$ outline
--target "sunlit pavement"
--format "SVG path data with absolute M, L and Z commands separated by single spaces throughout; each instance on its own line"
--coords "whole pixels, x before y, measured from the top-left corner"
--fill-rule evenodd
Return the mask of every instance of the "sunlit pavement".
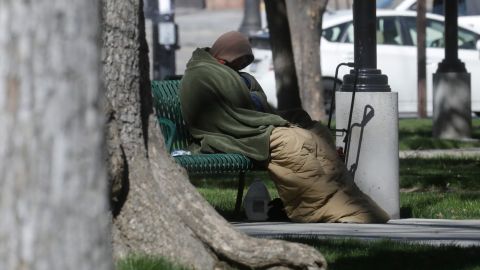
M 232 223 L 236 229 L 252 236 L 269 238 L 294 237 L 303 237 L 323 239 L 347 239 L 370 240 L 384 240 L 403 241 L 413 243 L 435 245 L 478 246 L 480 246 L 480 220 L 454 220 L 432 219 L 398 219 L 396 220 L 391 220 L 386 224 L 351 224 L 329 223 L 302 223 L 270 222 Z

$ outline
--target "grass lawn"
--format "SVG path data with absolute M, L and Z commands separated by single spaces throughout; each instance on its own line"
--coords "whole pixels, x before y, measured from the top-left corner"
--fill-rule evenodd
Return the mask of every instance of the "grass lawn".
M 446 140 L 432 138 L 432 119 L 401 119 L 399 122 L 399 146 L 400 150 L 432 149 L 444 149 L 455 148 L 476 147 L 480 147 L 480 123 L 480 119 L 478 118 L 472 120 L 473 133 L 472 131 L 472 138 L 477 139 L 477 141 L 468 141 Z
M 392 270 L 423 269 L 442 269 L 469 270 L 480 269 L 480 248 L 476 247 L 468 248 L 462 248 L 450 246 L 442 246 L 436 247 L 424 245 L 419 245 L 395 242 L 386 240 L 382 241 L 367 242 L 355 240 L 325 240 L 303 239 L 286 239 L 286 240 L 303 243 L 307 244 L 316 248 L 325 256 L 330 270 L 345 270 L 358 269 L 381 270 L 387 269 Z
M 116 270 L 158 270 L 162 269 L 175 270 L 187 270 L 188 268 L 179 265 L 162 258 L 158 258 L 150 256 L 143 256 L 133 255 L 119 261 L 116 266 Z

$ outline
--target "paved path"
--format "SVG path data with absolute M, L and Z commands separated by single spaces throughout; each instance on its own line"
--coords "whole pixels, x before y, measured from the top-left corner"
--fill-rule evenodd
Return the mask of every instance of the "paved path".
M 462 149 L 443 149 L 421 150 L 416 150 L 400 151 L 399 155 L 401 159 L 402 158 L 429 158 L 446 156 L 451 157 L 456 157 L 460 158 L 465 157 L 480 157 L 480 148 L 464 148 Z
M 349 224 L 327 223 L 309 223 L 263 222 L 241 223 L 232 223 L 238 230 L 246 233 L 251 236 L 276 238 L 293 236 L 298 237 L 315 237 L 321 239 L 330 238 L 350 238 L 364 240 L 382 240 L 386 239 L 433 245 L 440 245 L 444 244 L 462 246 L 480 246 L 480 220 L 452 220 L 430 219 L 399 219 L 389 221 L 388 224 Z

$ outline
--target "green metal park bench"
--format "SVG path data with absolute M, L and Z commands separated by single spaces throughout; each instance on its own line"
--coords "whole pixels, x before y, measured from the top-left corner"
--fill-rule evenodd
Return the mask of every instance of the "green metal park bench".
M 156 113 L 165 141 L 166 148 L 169 153 L 179 150 L 186 150 L 193 141 L 193 139 L 182 117 L 178 92 L 179 90 L 180 80 L 164 80 L 162 81 L 152 81 L 151 85 Z M 216 153 L 214 154 L 195 154 L 174 156 L 175 161 L 187 170 L 189 175 L 213 176 L 223 174 L 238 174 L 239 178 L 235 209 L 237 217 L 241 207 L 245 182 L 245 173 L 253 169 L 253 164 L 251 160 L 242 154 L 230 154 Z

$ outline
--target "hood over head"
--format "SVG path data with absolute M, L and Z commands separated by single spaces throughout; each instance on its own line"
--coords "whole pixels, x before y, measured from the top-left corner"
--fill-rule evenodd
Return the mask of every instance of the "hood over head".
M 209 51 L 211 55 L 220 60 L 224 60 L 228 66 L 236 70 L 240 70 L 247 66 L 252 62 L 254 58 L 249 40 L 245 35 L 237 31 L 231 31 L 221 35 L 213 44 Z

